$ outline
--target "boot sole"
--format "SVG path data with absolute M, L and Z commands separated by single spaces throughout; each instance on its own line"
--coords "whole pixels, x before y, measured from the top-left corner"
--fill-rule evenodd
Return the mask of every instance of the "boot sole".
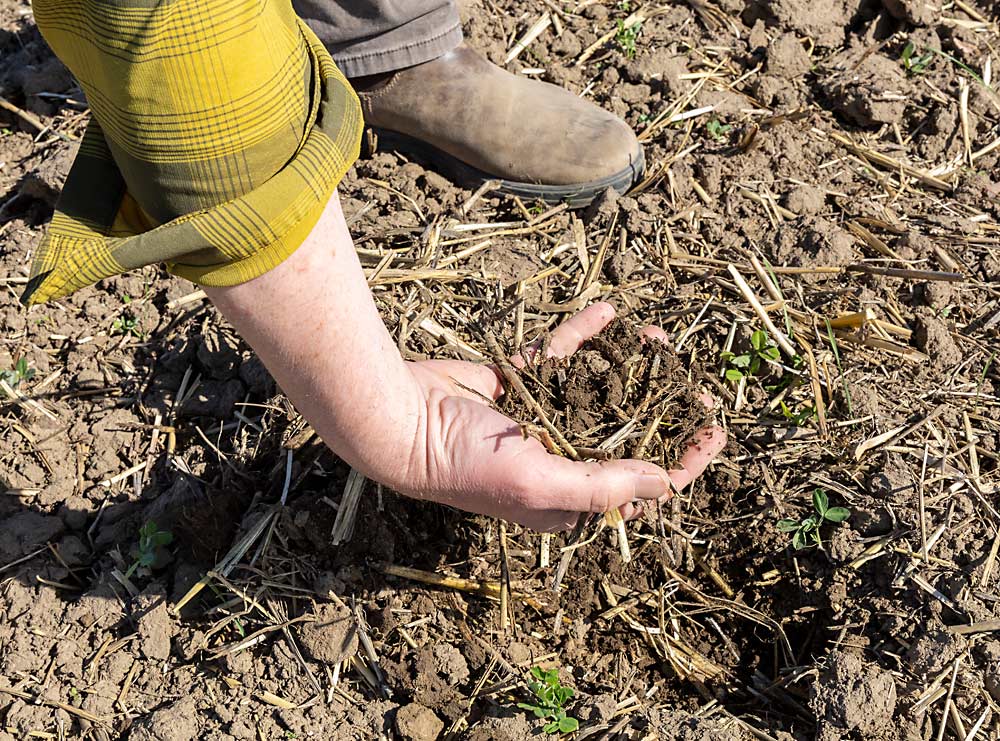
M 409 154 L 441 171 L 455 182 L 473 189 L 488 181 L 495 181 L 498 185 L 496 190 L 531 201 L 540 200 L 548 204 L 567 203 L 571 209 L 585 208 L 610 187 L 622 195 L 640 181 L 645 171 L 644 155 L 641 145 L 635 158 L 629 166 L 610 176 L 585 183 L 565 185 L 544 185 L 505 179 L 479 170 L 432 145 L 412 137 L 389 130 L 372 127 L 372 131 L 377 137 L 377 148 Z

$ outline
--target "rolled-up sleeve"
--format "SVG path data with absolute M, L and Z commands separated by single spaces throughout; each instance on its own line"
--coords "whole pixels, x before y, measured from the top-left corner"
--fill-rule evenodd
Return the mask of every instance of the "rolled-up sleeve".
M 54 51 L 76 76 L 91 105 L 91 118 L 45 237 L 36 254 L 23 302 L 33 304 L 61 297 L 101 279 L 145 265 L 164 262 L 171 272 L 206 286 L 236 285 L 269 271 L 296 250 L 314 226 L 338 182 L 358 157 L 363 123 L 357 98 L 321 43 L 294 14 L 289 0 L 34 0 L 35 21 Z

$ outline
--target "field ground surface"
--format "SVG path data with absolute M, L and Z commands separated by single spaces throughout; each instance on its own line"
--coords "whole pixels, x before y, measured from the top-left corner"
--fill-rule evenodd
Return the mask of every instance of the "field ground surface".
M 596 299 L 613 302 L 626 322 L 664 327 L 673 389 L 689 383 L 719 399 L 713 415 L 729 431 L 730 446 L 698 484 L 624 529 L 592 523 L 570 556 L 560 592 L 551 588 L 567 540 L 405 499 L 357 477 L 323 448 L 246 346 L 192 286 L 154 267 L 104 281 L 63 300 L 25 313 L 17 299 L 88 116 L 83 94 L 40 39 L 25 1 L 0 0 L 0 498 L 0 739 L 188 740 L 442 738 L 500 741 L 542 736 L 542 723 L 523 709 L 532 666 L 557 669 L 582 739 L 983 739 L 1000 737 L 1000 398 L 996 340 L 1000 321 L 1000 109 L 997 5 L 987 0 L 690 0 L 667 3 L 480 0 L 462 6 L 468 38 L 498 64 L 529 35 L 507 68 L 565 86 L 624 117 L 645 142 L 648 177 L 635 192 L 578 212 L 514 201 L 485 188 L 463 188 L 374 141 L 340 188 L 345 212 L 384 317 L 407 357 L 483 358 L 485 326 L 511 351 Z M 625 409 L 598 383 L 592 405 L 566 405 L 550 422 L 566 430 L 606 428 L 664 461 L 684 422 L 641 400 Z M 813 516 L 816 489 L 851 516 L 799 535 L 778 529 Z M 599 376 L 617 357 L 597 352 L 588 368 Z

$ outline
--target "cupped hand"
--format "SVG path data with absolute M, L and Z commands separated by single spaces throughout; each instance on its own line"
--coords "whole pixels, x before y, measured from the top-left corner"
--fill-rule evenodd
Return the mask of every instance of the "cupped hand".
M 682 489 L 698 476 L 727 443 L 723 429 L 714 426 L 702 429 L 689 444 L 678 469 L 669 471 L 644 461 L 577 462 L 549 453 L 538 439 L 523 436 L 519 425 L 488 405 L 504 393 L 502 378 L 493 367 L 461 361 L 435 360 L 407 364 L 425 399 L 411 452 L 392 484 L 400 493 L 445 504 L 476 513 L 499 517 L 543 532 L 571 529 L 582 512 L 603 513 L 619 507 L 625 517 L 634 514 L 643 500 L 656 500 L 669 495 L 671 488 Z M 589 338 L 601 331 L 615 317 L 614 308 L 601 302 L 575 315 L 552 333 L 548 347 L 549 356 L 564 357 L 573 353 Z M 663 338 L 661 330 L 648 328 L 642 332 L 646 337 Z M 521 358 L 512 358 L 515 365 L 523 362 Z

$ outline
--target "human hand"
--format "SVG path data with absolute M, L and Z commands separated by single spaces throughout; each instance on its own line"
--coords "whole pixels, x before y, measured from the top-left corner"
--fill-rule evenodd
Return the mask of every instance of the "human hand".
M 581 512 L 606 512 L 619 507 L 625 517 L 634 516 L 642 500 L 655 500 L 669 495 L 670 488 L 682 489 L 698 476 L 727 443 L 724 431 L 718 427 L 704 428 L 690 443 L 677 470 L 668 471 L 645 461 L 576 462 L 549 453 L 538 439 L 523 436 L 518 424 L 490 407 L 487 401 L 499 398 L 504 392 L 501 375 L 490 366 L 461 361 L 435 360 L 407 364 L 425 399 L 413 445 L 405 464 L 388 482 L 401 493 L 516 522 L 539 531 L 554 531 L 572 528 Z M 602 302 L 579 313 L 553 332 L 548 348 L 549 355 L 560 358 L 571 354 L 614 319 L 614 308 Z M 665 337 L 660 329 L 649 327 L 642 334 L 655 340 Z

